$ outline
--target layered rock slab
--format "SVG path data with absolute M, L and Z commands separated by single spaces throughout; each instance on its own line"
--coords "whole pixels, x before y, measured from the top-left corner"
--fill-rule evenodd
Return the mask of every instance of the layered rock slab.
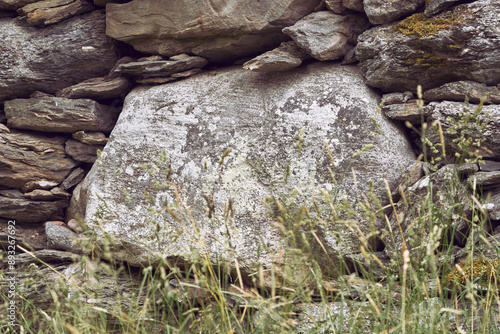
M 5 102 L 5 110 L 8 126 L 15 128 L 33 130 L 47 132 L 55 132 L 70 133 L 83 130 L 98 131 L 111 131 L 116 121 L 118 112 L 114 108 L 100 104 L 90 99 L 69 99 L 57 97 L 42 97 L 44 98 L 17 99 Z
M 90 78 L 106 75 L 118 59 L 115 53 L 112 40 L 105 35 L 105 14 L 101 11 L 94 11 L 39 30 L 17 19 L 6 18 L 0 19 L 0 39 L 2 43 L 0 50 L 0 56 L 2 60 L 0 64 L 0 101 L 21 97 L 26 97 L 34 91 L 39 90 L 51 93 Z
M 154 253 L 164 256 L 185 256 L 187 260 L 195 248 L 211 257 L 231 261 L 236 257 L 243 271 L 250 273 L 261 263 L 268 268 L 284 245 L 284 238 L 272 223 L 276 218 L 262 202 L 268 199 L 278 200 L 292 211 L 304 204 L 313 212 L 312 201 L 316 200 L 323 210 L 324 198 L 319 189 L 355 203 L 358 193 L 368 193 L 370 179 L 375 183 L 375 194 L 385 200 L 384 177 L 392 187 L 399 182 L 401 171 L 413 162 L 415 157 L 403 133 L 376 110 L 380 97 L 364 85 L 361 73 L 355 67 L 316 62 L 290 73 L 256 73 L 233 67 L 218 71 L 207 72 L 185 80 L 160 86 L 135 88 L 126 99 L 123 111 L 99 159 L 85 179 L 74 191 L 69 217 L 82 216 L 89 222 L 98 215 L 105 231 L 118 237 L 129 236 Z M 356 238 L 346 227 L 331 223 L 327 228 L 318 227 L 325 246 L 334 260 L 345 253 L 360 251 Z M 331 164 L 324 142 L 328 143 L 334 157 L 335 165 L 331 167 L 338 178 L 338 187 L 333 181 L 327 167 Z M 368 144 L 375 145 L 356 159 L 350 157 Z M 341 175 L 352 164 L 358 180 L 355 188 L 350 168 L 346 177 Z M 360 227 L 366 233 L 369 229 L 368 224 L 360 220 Z
M 36 134 L 29 134 L 13 132 L 0 134 L 0 185 L 21 189 L 27 186 L 31 183 L 48 183 L 49 189 L 54 187 L 65 180 L 77 163 L 65 154 L 64 145 L 66 138 L 60 137 L 49 137 Z M 22 191 L 26 192 L 35 189 L 29 186 Z M 41 186 L 34 186 L 37 188 Z
M 181 53 L 187 53 L 202 56 L 212 61 L 222 61 L 257 54 L 279 45 L 286 37 L 281 33 L 281 29 L 294 23 L 311 12 L 321 2 L 317 0 L 294 0 L 255 2 L 249 2 L 245 0 L 225 0 L 207 1 L 183 0 L 179 1 L 159 0 L 136 0 L 125 4 L 108 4 L 106 9 L 107 17 L 107 35 L 113 38 L 130 44 L 137 50 L 145 53 L 171 56 Z
M 491 0 L 482 0 L 454 7 L 450 10 L 429 18 L 422 13 L 415 14 L 398 23 L 372 28 L 359 36 L 356 55 L 366 76 L 366 83 L 370 86 L 379 88 L 386 92 L 403 91 L 407 90 L 414 91 L 419 83 L 424 89 L 433 88 L 452 81 L 470 80 L 488 84 L 497 84 L 500 80 L 500 57 L 498 51 L 500 47 L 500 2 Z

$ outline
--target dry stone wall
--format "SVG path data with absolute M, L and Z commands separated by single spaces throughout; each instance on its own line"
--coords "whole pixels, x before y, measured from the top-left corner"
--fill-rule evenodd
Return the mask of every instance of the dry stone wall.
M 190 245 L 230 262 L 238 258 L 246 275 L 258 265 L 269 265 L 284 243 L 270 216 L 258 204 L 268 198 L 292 205 L 318 197 L 319 188 L 329 193 L 336 189 L 355 206 L 359 193 L 369 191 L 368 181 L 375 181 L 374 192 L 386 205 L 384 177 L 397 200 L 399 185 L 415 198 L 425 197 L 430 178 L 445 187 L 452 174 L 464 188 L 451 201 L 436 198 L 444 208 L 471 201 L 469 183 L 481 184 L 490 198 L 485 208 L 491 218 L 491 242 L 500 238 L 500 11 L 500 3 L 495 0 L 460 1 L 284 0 L 257 2 L 238 0 L 199 1 L 135 0 L 131 1 L 49 0 L 0 0 L 0 242 L 6 246 L 8 221 L 16 219 L 19 239 L 49 261 L 73 258 L 66 253 L 43 255 L 50 249 L 81 254 L 84 250 L 74 242 L 83 229 L 77 218 L 92 228 L 104 199 L 112 209 L 100 216 L 103 230 L 117 237 L 121 246 L 114 256 L 135 266 L 144 266 L 161 256 L 172 256 L 189 262 Z M 195 246 L 188 243 L 193 231 L 185 230 L 168 218 L 153 204 L 180 195 L 192 207 L 203 232 L 213 238 Z M 447 157 L 434 165 L 438 172 L 423 164 L 415 164 L 416 157 L 424 151 L 416 132 L 422 133 L 422 121 L 441 125 L 447 140 Z M 352 231 L 326 229 L 320 234 L 330 257 L 344 257 L 352 268 L 365 265 Z M 478 153 L 486 162 L 457 171 L 451 167 L 457 153 L 463 156 L 463 145 L 455 139 L 465 134 L 483 142 Z M 415 238 L 411 209 L 401 222 L 389 215 L 392 230 L 401 229 L 411 248 L 425 242 L 426 234 Z M 452 218 L 457 248 L 453 262 L 464 257 L 464 246 L 471 242 L 486 247 L 480 240 L 469 240 L 464 220 Z M 388 261 L 398 257 L 402 240 L 384 240 L 383 232 L 375 238 L 377 256 Z M 355 179 L 348 175 L 339 188 L 329 178 L 325 141 L 334 157 L 333 174 L 342 176 L 345 169 L 354 167 Z M 167 232 L 162 244 L 154 240 L 146 222 L 155 218 Z M 229 212 L 236 229 L 213 224 L 214 218 Z M 178 189 L 150 190 L 161 183 L 158 171 Z M 267 242 L 268 253 L 263 255 L 255 248 L 260 236 Z M 372 142 L 375 146 L 353 162 L 349 158 Z M 417 84 L 423 86 L 423 108 L 417 106 Z M 364 234 L 370 229 L 359 212 L 355 213 Z M 429 131 L 429 141 L 441 146 L 440 136 Z M 484 105 L 480 114 L 474 113 L 481 100 Z M 381 100 L 386 101 L 380 113 L 376 110 Z M 348 247 L 339 247 L 338 234 Z M 437 157 L 427 150 L 429 161 Z M 468 112 L 468 122 L 459 123 Z M 149 205 L 146 196 L 154 196 Z

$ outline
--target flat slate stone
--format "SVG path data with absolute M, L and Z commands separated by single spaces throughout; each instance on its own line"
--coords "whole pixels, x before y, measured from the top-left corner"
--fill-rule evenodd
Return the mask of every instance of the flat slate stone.
M 38 27 L 42 27 L 60 22 L 71 17 L 91 11 L 95 9 L 94 4 L 89 0 L 46 0 L 44 1 L 38 1 L 34 3 L 26 5 L 18 10 L 19 14 L 26 17 L 27 22 L 32 25 Z
M 295 42 L 291 41 L 287 42 L 283 42 L 279 47 L 256 57 L 244 63 L 242 68 L 257 72 L 277 72 L 288 71 L 301 65 L 303 60 L 311 58 L 304 50 L 297 46 Z
M 8 126 L 14 128 L 33 130 L 47 132 L 55 132 L 70 133 L 82 130 L 97 131 L 112 131 L 118 115 L 118 110 L 89 99 L 69 99 L 58 97 L 44 97 L 42 98 L 20 99 L 11 100 L 5 102 L 5 110 Z
M 124 97 L 130 90 L 132 86 L 131 82 L 127 78 L 121 77 L 112 78 L 110 77 L 100 77 L 98 78 L 92 78 L 72 86 L 68 87 L 56 92 L 56 96 L 61 97 L 75 99 L 88 98 L 86 99 L 104 100 Z
M 69 200 L 47 201 L 36 201 L 25 199 L 14 199 L 2 197 L 0 195 L 0 217 L 10 219 L 15 219 L 16 221 L 28 223 L 34 223 L 41 222 L 52 219 L 64 219 L 63 209 L 67 207 L 69 203 Z
M 76 161 L 88 163 L 94 163 L 97 159 L 97 154 L 98 150 L 101 150 L 105 147 L 101 145 L 89 145 L 73 139 L 71 139 L 66 142 L 65 149 L 66 153 L 70 156 Z
M 441 101 L 443 100 L 465 102 L 466 97 L 470 103 L 479 103 L 482 99 L 485 104 L 500 104 L 500 90 L 495 86 L 487 86 L 484 84 L 472 81 L 459 81 L 457 82 L 453 82 L 447 83 L 439 87 L 428 90 L 423 93 L 423 98 L 430 101 Z
M 74 160 L 67 156 L 64 150 L 64 144 L 67 138 L 57 137 L 48 137 L 37 134 L 30 134 L 13 132 L 8 134 L 0 134 L 0 185 L 21 189 L 25 192 L 41 187 L 41 183 L 46 183 L 50 189 L 56 186 L 62 182 L 77 164 Z M 30 183 L 34 186 L 24 187 Z

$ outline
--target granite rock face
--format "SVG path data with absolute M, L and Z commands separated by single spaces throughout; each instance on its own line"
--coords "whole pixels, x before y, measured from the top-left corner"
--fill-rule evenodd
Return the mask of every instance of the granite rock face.
M 198 55 L 213 61 L 222 61 L 256 54 L 279 45 L 287 37 L 281 33 L 281 29 L 292 24 L 313 11 L 320 2 L 319 0 L 294 0 L 255 2 L 240 0 L 195 1 L 191 0 L 172 1 L 166 0 L 136 0 L 125 4 L 108 4 L 106 9 L 107 19 L 107 35 L 113 38 L 133 45 L 136 50 L 146 53 L 172 56 L 181 53 L 188 53 Z
M 112 41 L 105 34 L 104 12 L 100 11 L 93 12 L 69 19 L 56 25 L 50 26 L 43 29 L 43 33 L 38 29 L 16 19 L 6 18 L 0 19 L 0 40 L 2 40 L 0 71 L 0 101 L 21 97 L 26 97 L 36 90 L 53 93 L 58 90 L 90 78 L 106 75 L 115 63 L 117 59 Z
M 429 18 L 422 13 L 415 14 L 400 22 L 373 28 L 359 36 L 356 55 L 365 74 L 367 84 L 381 89 L 386 92 L 410 90 L 414 92 L 419 84 L 425 89 L 437 87 L 447 82 L 469 80 L 487 84 L 497 84 L 500 80 L 500 55 L 497 51 L 500 47 L 500 2 L 491 0 L 482 0 L 456 6 L 450 10 Z
M 374 193 L 385 201 L 384 178 L 393 186 L 399 181 L 400 172 L 413 162 L 414 155 L 402 132 L 375 110 L 379 96 L 363 85 L 361 73 L 354 67 L 316 63 L 290 73 L 256 73 L 233 68 L 199 74 L 195 77 L 161 86 L 136 88 L 127 97 L 123 111 L 100 158 L 85 179 L 75 190 L 68 218 L 80 216 L 88 220 L 96 214 L 102 199 L 110 210 L 104 214 L 105 231 L 117 236 L 127 235 L 154 253 L 189 258 L 190 247 L 200 248 L 212 255 L 229 261 L 236 256 L 243 271 L 252 270 L 259 262 L 269 266 L 284 243 L 279 230 L 269 224 L 274 220 L 261 201 L 278 200 L 291 209 L 310 204 L 313 199 L 320 203 L 324 198 L 319 191 L 334 192 L 336 187 L 327 168 L 330 163 L 324 141 L 328 144 L 335 158 L 334 173 L 339 176 L 351 163 L 358 177 L 357 190 L 362 193 L 368 190 L 368 180 L 375 181 Z M 341 242 L 329 230 L 321 230 L 324 243 L 334 259 L 346 252 L 357 252 L 356 239 L 350 232 L 340 228 Z M 175 201 L 175 189 L 192 211 L 196 228 L 188 221 L 175 219 L 163 209 L 166 202 L 177 218 L 187 213 Z M 338 196 L 355 201 L 356 194 L 352 179 L 348 176 L 341 183 Z M 160 240 L 152 239 L 150 218 L 160 226 Z M 259 236 L 263 237 L 271 252 L 264 252 L 258 257 Z M 350 158 L 368 144 L 375 145 L 359 157 Z M 369 226 L 361 222 L 359 227 L 366 232 Z M 160 185 L 160 190 L 155 190 L 154 184 Z

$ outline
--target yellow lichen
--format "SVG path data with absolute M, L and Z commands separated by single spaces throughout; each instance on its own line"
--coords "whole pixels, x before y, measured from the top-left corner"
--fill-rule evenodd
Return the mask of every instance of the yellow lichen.
M 464 262 L 458 265 L 461 269 L 456 268 L 448 274 L 448 278 L 452 281 L 458 283 L 465 284 L 469 280 L 473 281 L 479 278 L 485 281 L 489 281 L 496 277 L 496 272 L 499 264 L 499 260 L 492 261 L 485 259 L 481 258 L 473 261 L 472 264 L 469 262 Z
M 403 20 L 396 25 L 394 29 L 399 32 L 406 35 L 417 35 L 421 37 L 424 37 L 432 35 L 442 30 L 450 28 L 451 26 L 460 22 L 458 18 L 454 18 L 452 15 L 448 14 L 443 16 L 437 17 L 433 17 L 429 18 L 423 13 L 417 13 Z
M 422 56 L 418 57 L 412 57 L 405 60 L 405 62 L 410 64 L 424 67 L 428 69 L 431 69 L 443 67 L 447 66 L 448 62 L 447 58 L 440 57 L 430 53 L 424 53 Z

